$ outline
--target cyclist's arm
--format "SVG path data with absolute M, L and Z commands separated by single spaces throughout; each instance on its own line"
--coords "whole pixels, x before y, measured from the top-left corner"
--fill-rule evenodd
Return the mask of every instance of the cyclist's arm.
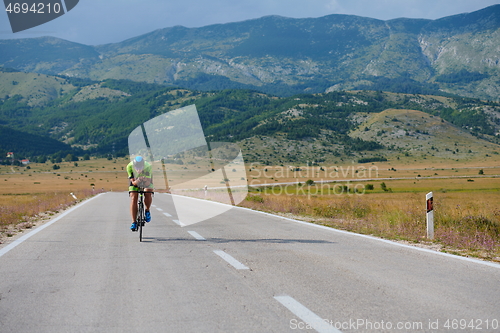
M 141 175 L 136 178 L 131 180 L 132 184 L 137 187 L 145 187 L 143 188 L 149 187 L 152 183 L 152 177 L 149 175 Z
M 149 187 L 152 183 L 153 182 L 152 177 L 152 169 L 151 165 L 146 165 L 144 172 L 144 174 L 139 177 L 141 183 L 143 187 Z
M 128 164 L 126 170 L 127 170 L 128 178 L 130 182 L 133 186 L 137 186 L 137 180 L 134 175 L 133 168 L 134 167 L 130 164 Z
M 138 183 L 140 186 L 141 187 L 148 187 L 152 184 L 151 177 L 139 177 L 136 181 L 136 187 Z
M 150 164 L 146 164 L 145 168 L 143 172 L 143 174 L 141 174 L 143 180 L 148 183 L 148 185 L 152 183 L 153 182 L 152 175 L 152 167 Z
M 153 184 L 152 169 L 152 165 L 146 162 L 144 170 L 141 173 L 137 178 L 139 186 L 139 187 L 148 188 L 152 188 Z

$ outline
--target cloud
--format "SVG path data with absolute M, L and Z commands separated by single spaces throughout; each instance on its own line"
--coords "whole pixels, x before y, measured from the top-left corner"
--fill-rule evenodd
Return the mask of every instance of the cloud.
M 342 6 L 340 5 L 338 0 L 329 0 L 325 7 L 328 11 L 330 11 L 334 13 L 338 11 L 342 11 Z

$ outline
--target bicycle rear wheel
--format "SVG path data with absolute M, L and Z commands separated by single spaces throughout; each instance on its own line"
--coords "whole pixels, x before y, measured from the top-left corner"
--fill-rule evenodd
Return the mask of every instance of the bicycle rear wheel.
M 142 241 L 142 230 L 145 225 L 146 220 L 145 218 L 144 193 L 146 193 L 142 190 L 138 191 L 138 192 L 137 211 L 136 220 L 138 229 L 135 230 L 139 232 L 139 237 L 141 243 Z

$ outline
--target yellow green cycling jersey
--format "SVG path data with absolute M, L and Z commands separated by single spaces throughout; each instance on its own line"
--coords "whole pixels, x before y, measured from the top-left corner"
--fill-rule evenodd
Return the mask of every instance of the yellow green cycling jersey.
M 152 176 L 152 168 L 151 164 L 145 161 L 144 164 L 144 169 L 139 173 L 135 170 L 133 166 L 133 162 L 131 162 L 127 165 L 126 170 L 128 175 L 129 181 L 129 191 L 137 191 L 140 189 L 131 183 L 131 179 L 136 179 L 140 177 L 143 177 L 151 179 L 151 184 L 146 188 L 150 188 L 153 189 Z

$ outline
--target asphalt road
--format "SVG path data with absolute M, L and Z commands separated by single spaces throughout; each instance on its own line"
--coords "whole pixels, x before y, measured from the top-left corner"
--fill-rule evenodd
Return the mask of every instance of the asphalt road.
M 182 227 L 174 211 L 170 196 L 158 193 L 154 198 L 153 219 L 144 229 L 144 241 L 140 244 L 137 233 L 129 231 L 128 197 L 126 193 L 106 193 L 80 205 L 32 236 L 0 250 L 0 332 L 340 332 L 500 332 L 500 265 L 486 264 L 419 250 L 374 239 L 336 231 L 244 209 L 236 208 L 203 222 Z M 194 211 L 203 211 L 204 204 L 194 199 L 192 205 Z

